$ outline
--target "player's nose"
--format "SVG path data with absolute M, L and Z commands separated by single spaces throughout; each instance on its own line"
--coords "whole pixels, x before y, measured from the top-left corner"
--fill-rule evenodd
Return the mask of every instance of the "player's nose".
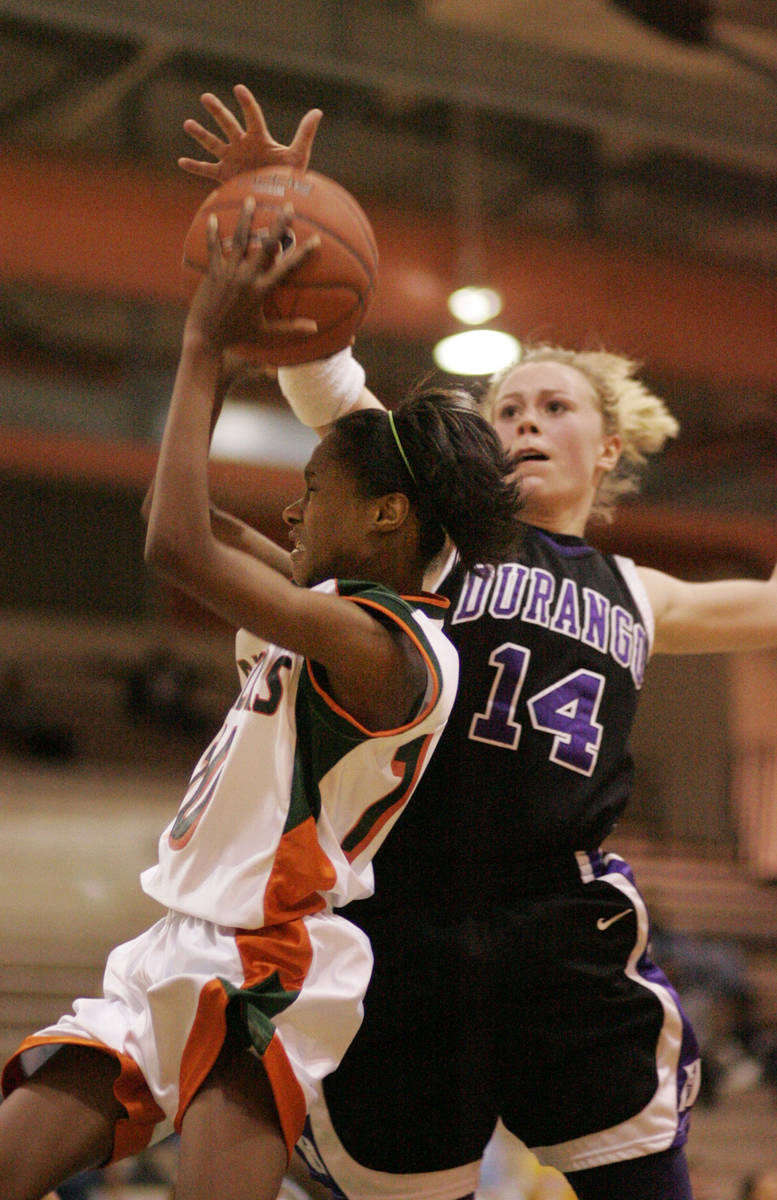
M 282 514 L 283 520 L 288 526 L 294 526 L 300 523 L 302 518 L 302 502 L 301 498 L 297 498 L 285 507 Z
M 516 433 L 520 435 L 533 432 L 538 432 L 540 427 L 537 415 L 534 411 L 525 411 L 518 419 L 516 423 Z

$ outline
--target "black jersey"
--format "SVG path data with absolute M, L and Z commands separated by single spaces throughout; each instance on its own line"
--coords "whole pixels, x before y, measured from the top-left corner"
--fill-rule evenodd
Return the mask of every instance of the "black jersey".
M 647 955 L 648 915 L 628 863 L 597 848 L 628 800 L 633 771 L 627 745 L 652 637 L 652 611 L 633 562 L 603 555 L 578 538 L 528 528 L 514 559 L 481 577 L 454 568 L 438 589 L 451 600 L 445 629 L 460 654 L 460 686 L 449 723 L 410 803 L 374 861 L 376 895 L 343 911 L 369 935 L 375 958 L 362 1025 L 338 1069 L 324 1080 L 324 1101 L 313 1106 L 302 1154 L 350 1200 L 434 1196 L 449 1200 L 474 1190 L 477 1165 L 498 1118 L 545 1161 L 568 1173 L 681 1146 L 698 1080 L 698 1047 L 671 984 Z M 632 1177 L 623 1194 L 648 1194 Z M 661 1183 L 650 1194 L 667 1195 Z M 597 1194 L 612 1194 L 606 1181 Z
M 444 913 L 473 912 L 534 885 L 536 872 L 576 851 L 598 847 L 628 800 L 633 769 L 627 746 L 653 632 L 650 607 L 631 561 L 598 552 L 576 536 L 553 535 L 529 525 L 516 558 L 480 575 L 454 567 L 437 589 L 451 600 L 445 627 L 460 656 L 460 685 L 452 716 L 414 797 L 375 864 L 377 905 L 384 912 L 408 906 Z

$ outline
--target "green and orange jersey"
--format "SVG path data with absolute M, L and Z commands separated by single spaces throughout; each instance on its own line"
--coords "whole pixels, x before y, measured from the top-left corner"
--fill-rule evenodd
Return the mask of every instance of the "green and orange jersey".
M 324 672 L 316 663 L 241 631 L 235 647 L 242 687 L 220 730 L 196 766 L 178 813 L 160 838 L 158 863 L 141 875 L 144 890 L 167 907 L 226 926 L 256 929 L 365 897 L 373 891 L 372 858 L 409 800 L 450 713 L 458 681 L 458 656 L 441 629 L 446 601 L 436 596 L 403 597 L 381 584 L 329 580 L 318 589 L 334 591 L 370 609 L 378 618 L 403 630 L 414 641 L 426 666 L 427 685 L 413 718 L 397 729 L 367 730 L 330 696 Z

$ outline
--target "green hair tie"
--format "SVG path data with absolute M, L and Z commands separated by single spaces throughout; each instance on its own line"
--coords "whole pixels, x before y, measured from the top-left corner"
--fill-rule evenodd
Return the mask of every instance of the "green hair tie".
M 400 439 L 395 423 L 392 410 L 386 410 L 391 431 L 398 450 L 402 460 L 415 487 L 420 492 L 419 485 Z M 452 541 L 444 524 L 440 521 L 439 523 L 443 533 L 448 540 Z
M 402 460 L 417 490 L 418 488 L 418 483 L 415 475 L 402 444 L 395 424 L 393 413 L 391 410 L 387 410 L 387 414 L 392 434 Z

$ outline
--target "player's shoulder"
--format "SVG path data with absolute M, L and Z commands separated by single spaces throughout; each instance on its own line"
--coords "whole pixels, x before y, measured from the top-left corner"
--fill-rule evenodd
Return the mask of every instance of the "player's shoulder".
M 355 580 L 338 580 L 330 582 L 336 594 L 376 608 L 382 608 L 401 619 L 414 621 L 425 618 L 440 624 L 449 605 L 449 600 L 442 595 L 424 590 L 411 594 L 401 594 L 389 585 L 385 583 Z

